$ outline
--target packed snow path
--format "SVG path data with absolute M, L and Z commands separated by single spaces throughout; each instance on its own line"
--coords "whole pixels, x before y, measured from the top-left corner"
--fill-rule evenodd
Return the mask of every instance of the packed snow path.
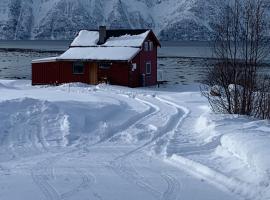
M 214 165 L 211 159 L 206 159 L 210 154 L 213 159 L 213 151 L 220 146 L 221 135 L 215 134 L 213 125 L 205 126 L 204 116 L 208 108 L 197 92 L 176 92 L 176 89 L 165 89 L 161 91 L 153 88 L 143 89 L 132 89 L 121 87 L 101 85 L 94 87 L 78 84 L 65 85 L 57 87 L 32 87 L 28 81 L 1 81 L 0 86 L 0 129 L 1 144 L 0 149 L 0 200 L 39 199 L 51 200 L 74 199 L 125 199 L 170 200 L 193 199 L 216 200 L 252 198 L 254 194 L 245 192 L 249 187 L 249 183 L 239 177 L 235 180 L 231 181 L 233 174 L 218 169 L 218 165 Z M 241 185 L 236 187 L 236 183 Z

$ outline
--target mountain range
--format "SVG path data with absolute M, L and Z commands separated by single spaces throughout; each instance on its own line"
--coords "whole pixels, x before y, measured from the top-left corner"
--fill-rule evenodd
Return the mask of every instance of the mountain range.
M 101 25 L 105 25 L 109 28 L 152 28 L 161 40 L 209 40 L 211 37 L 213 23 L 218 16 L 219 11 L 225 4 L 225 0 L 0 0 L 0 39 L 4 40 L 35 39 L 49 40 L 54 39 L 72 39 L 80 29 L 96 29 Z

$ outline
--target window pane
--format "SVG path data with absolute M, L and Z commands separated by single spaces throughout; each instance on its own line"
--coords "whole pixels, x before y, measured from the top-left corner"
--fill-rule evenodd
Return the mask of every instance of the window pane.
M 84 64 L 80 62 L 77 62 L 73 64 L 73 74 L 83 74 L 84 72 Z
M 147 63 L 146 64 L 146 74 L 151 74 L 151 63 L 149 62 Z
M 149 43 L 149 50 L 152 51 L 153 49 L 153 42 L 151 40 Z
M 144 50 L 147 51 L 148 51 L 149 47 L 148 46 L 148 42 L 145 42 L 144 45 Z

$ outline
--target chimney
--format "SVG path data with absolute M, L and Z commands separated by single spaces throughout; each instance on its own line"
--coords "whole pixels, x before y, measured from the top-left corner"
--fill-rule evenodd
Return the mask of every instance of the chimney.
M 99 44 L 104 44 L 107 36 L 105 35 L 107 35 L 106 32 L 106 26 L 100 26 L 99 29 Z

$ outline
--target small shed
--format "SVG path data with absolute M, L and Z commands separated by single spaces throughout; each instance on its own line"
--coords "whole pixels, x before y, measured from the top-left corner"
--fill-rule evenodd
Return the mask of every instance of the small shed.
M 79 82 L 95 85 L 104 82 L 112 84 L 133 87 L 151 86 L 157 84 L 157 48 L 160 47 L 160 43 L 152 30 L 143 29 L 131 30 L 108 30 L 103 26 L 98 30 L 91 30 L 93 31 L 81 30 L 77 36 L 71 44 L 68 50 L 58 57 L 54 57 L 35 60 L 32 61 L 32 85 L 57 84 Z

